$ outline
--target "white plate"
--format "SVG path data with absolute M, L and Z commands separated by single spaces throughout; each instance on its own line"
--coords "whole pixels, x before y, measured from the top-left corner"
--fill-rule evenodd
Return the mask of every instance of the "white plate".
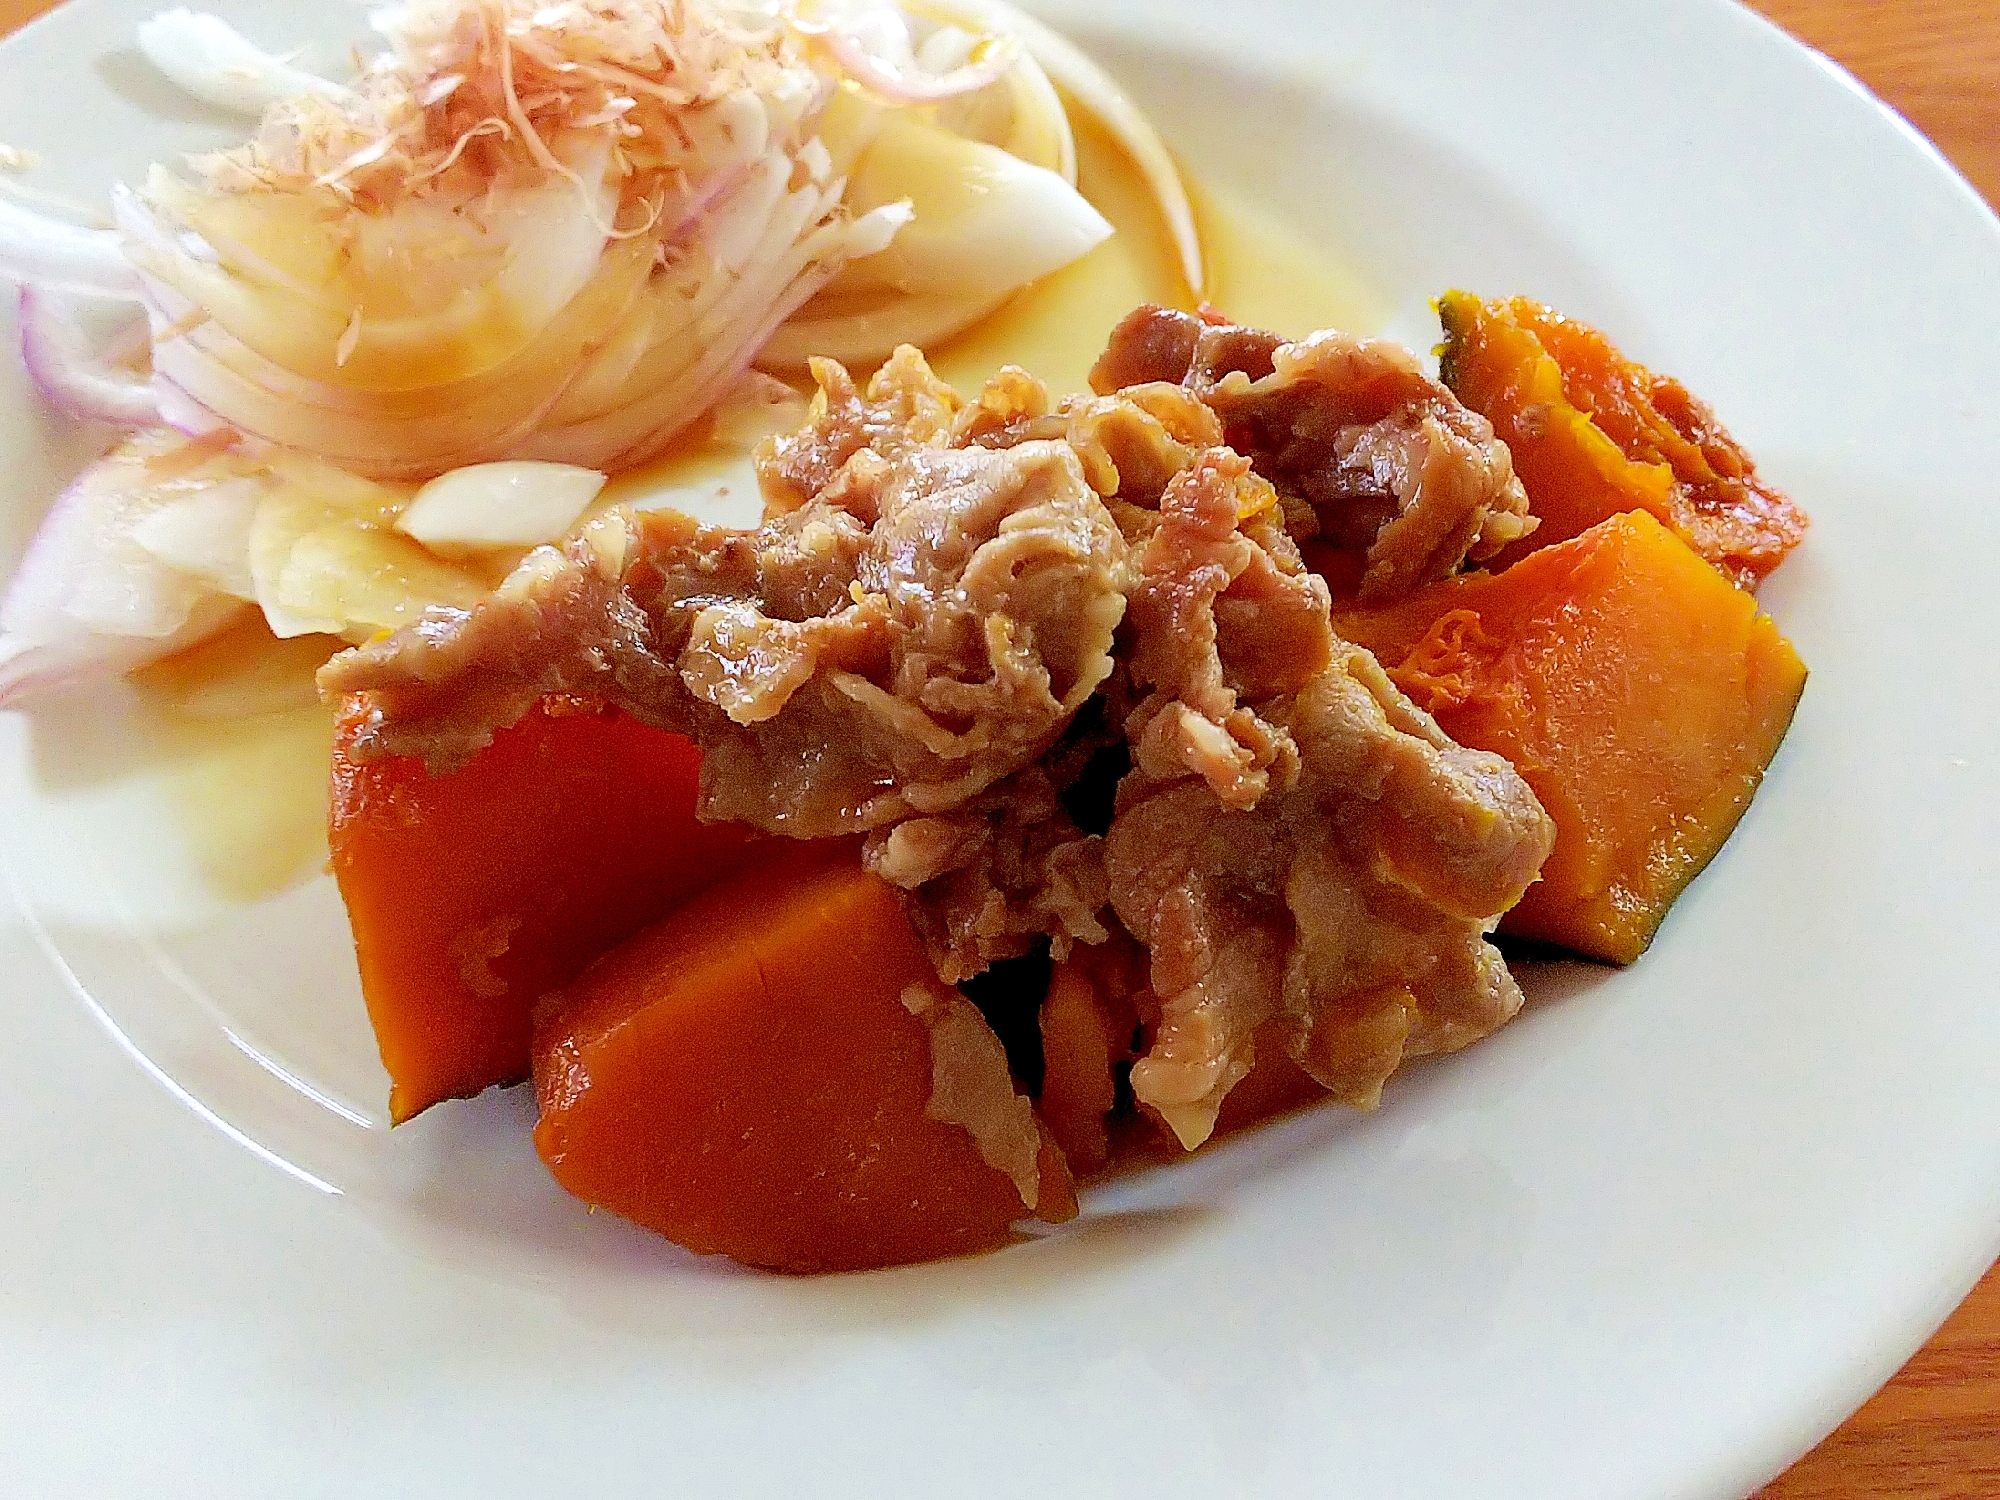
M 1597 0 L 1248 0 L 1236 5 L 1070 0 L 1064 24 L 1136 85 L 1197 171 L 1278 207 L 1376 285 L 1413 335 L 1423 297 L 1449 284 L 1532 293 L 1595 322 L 1711 399 L 1815 524 L 1763 597 L 1815 670 L 1795 727 L 1748 819 L 1633 971 L 1539 970 L 1530 1013 L 1489 1043 L 1399 1080 L 1375 1116 L 1318 1111 L 1104 1193 L 1069 1232 L 980 1260 L 802 1283 L 704 1265 L 560 1197 L 533 1163 L 517 1096 L 440 1109 L 389 1139 L 335 895 L 324 878 L 249 908 L 213 899 L 215 877 L 255 884 L 214 829 L 188 842 L 117 692 L 0 725 L 0 855 L 22 911 L 0 927 L 10 1082 L 0 1094 L 0 1474 L 35 1495 L 683 1494 L 1727 1498 L 1779 1470 L 1886 1378 L 1994 1258 L 2000 1213 L 2000 1011 L 1990 952 L 2000 913 L 1991 568 L 2000 551 L 2000 226 L 1934 153 L 1843 76 L 1719 0 L 1608 7 Z M 0 140 L 42 151 L 80 195 L 219 124 L 147 78 L 129 39 L 154 0 L 79 0 L 0 47 Z M 0 363 L 0 454 L 11 492 L 0 558 L 18 552 L 31 506 L 79 457 Z M 330 43 L 359 13 L 256 0 L 229 8 L 275 45 L 316 23 Z M 169 779 L 260 791 L 257 767 L 180 747 Z

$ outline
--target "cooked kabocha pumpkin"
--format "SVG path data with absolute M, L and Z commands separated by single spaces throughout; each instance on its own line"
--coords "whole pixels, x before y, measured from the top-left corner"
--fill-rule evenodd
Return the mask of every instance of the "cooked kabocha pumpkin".
M 1503 920 L 1500 929 L 1622 965 L 1642 954 L 1671 903 L 1721 847 L 1747 808 L 1790 722 L 1807 674 L 1797 654 L 1755 603 L 1646 512 L 1615 516 L 1498 574 L 1473 573 L 1440 582 L 1385 610 L 1337 612 L 1336 627 L 1377 654 L 1397 684 L 1463 744 L 1504 754 L 1517 767 L 1557 824 L 1557 841 L 1538 882 Z
M 610 711 L 556 701 L 532 712 L 461 769 L 435 778 L 414 758 L 359 762 L 349 753 L 366 701 L 351 698 L 335 732 L 330 827 L 331 862 L 351 919 L 364 997 L 391 1084 L 390 1117 L 399 1124 L 434 1103 L 528 1077 L 533 1005 L 542 992 L 571 979 L 602 951 L 752 857 L 756 847 L 739 825 L 701 825 L 694 813 L 700 754 L 690 741 Z
M 1106 1122 L 1117 1101 L 1116 1065 L 1129 1061 L 1133 1024 L 1129 1014 L 1121 1018 L 1079 964 L 1057 964 L 1039 1011 L 1044 1070 L 1038 1109 L 1073 1172 L 1081 1177 L 1100 1170 L 1108 1160 L 1109 1142 Z
M 825 840 L 796 846 L 718 884 L 611 952 L 540 1006 L 535 1035 L 536 1148 L 565 1189 L 694 1249 L 792 1273 L 863 1269 L 992 1248 L 1028 1216 L 1061 1222 L 1077 1210 L 1064 1157 L 1010 1078 L 1003 1046 L 971 1003 L 941 984 L 894 888 L 862 868 L 854 840 Z
M 1486 302 L 1464 291 L 1449 291 L 1437 302 L 1445 339 L 1439 350 L 1443 380 L 1465 404 L 1485 416 L 1508 446 L 1540 527 L 1488 563 L 1497 572 L 1539 548 L 1562 542 L 1617 513 L 1647 511 L 1738 584 L 1753 589 L 1801 539 L 1807 518 L 1790 500 L 1759 478 L 1749 455 L 1683 385 L 1625 358 L 1601 333 L 1525 298 Z

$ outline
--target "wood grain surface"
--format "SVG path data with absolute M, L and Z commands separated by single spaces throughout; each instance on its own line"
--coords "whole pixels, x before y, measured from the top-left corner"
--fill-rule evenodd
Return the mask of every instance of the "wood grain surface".
M 1886 1387 L 1805 1459 L 1760 1493 L 1758 1500 L 2000 1500 L 2000 1266 L 1996 1266 L 1952 1318 Z M 1989 203 L 2000 205 L 2000 0 L 1752 0 L 1755 9 L 1840 63 L 1925 133 L 1958 165 Z M 0 0 L 0 35 L 51 7 L 52 0 Z

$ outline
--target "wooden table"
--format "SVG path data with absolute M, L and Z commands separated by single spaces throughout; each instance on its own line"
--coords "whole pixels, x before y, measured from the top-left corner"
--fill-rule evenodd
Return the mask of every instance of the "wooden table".
M 1762 1492 L 1765 1500 L 2000 1500 L 2000 1266 L 1995 1267 L 1956 1314 L 1882 1391 L 1806 1458 Z M 1755 7 L 1800 38 L 1836 59 L 1935 141 L 1992 204 L 2000 205 L 2000 0 L 1751 0 Z M 55 0 L 0 0 L 0 35 L 49 8 Z

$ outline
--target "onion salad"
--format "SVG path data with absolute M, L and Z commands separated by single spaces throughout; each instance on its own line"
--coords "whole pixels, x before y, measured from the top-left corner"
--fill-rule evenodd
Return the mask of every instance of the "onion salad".
M 78 420 L 105 423 L 126 435 L 56 500 L 0 602 L 0 708 L 63 681 L 142 666 L 259 611 L 273 633 L 364 639 L 437 605 L 470 608 L 533 546 L 559 539 L 593 512 L 607 476 L 655 461 L 697 422 L 746 453 L 799 400 L 772 378 L 819 354 L 859 363 L 951 335 L 1104 240 L 1112 228 L 1076 190 L 1076 154 L 1062 90 L 1120 141 L 1153 191 L 1196 293 L 1203 274 L 1188 201 L 1163 145 L 1114 83 L 1069 44 L 1000 0 L 945 0 L 904 9 L 883 0 L 411 0 L 370 17 L 380 45 L 343 83 L 262 49 L 217 17 L 176 8 L 140 26 L 140 50 L 175 85 L 214 106 L 256 118 L 249 140 L 113 187 L 108 227 L 62 221 L 0 196 L 0 277 L 16 282 L 23 363 L 44 400 Z

